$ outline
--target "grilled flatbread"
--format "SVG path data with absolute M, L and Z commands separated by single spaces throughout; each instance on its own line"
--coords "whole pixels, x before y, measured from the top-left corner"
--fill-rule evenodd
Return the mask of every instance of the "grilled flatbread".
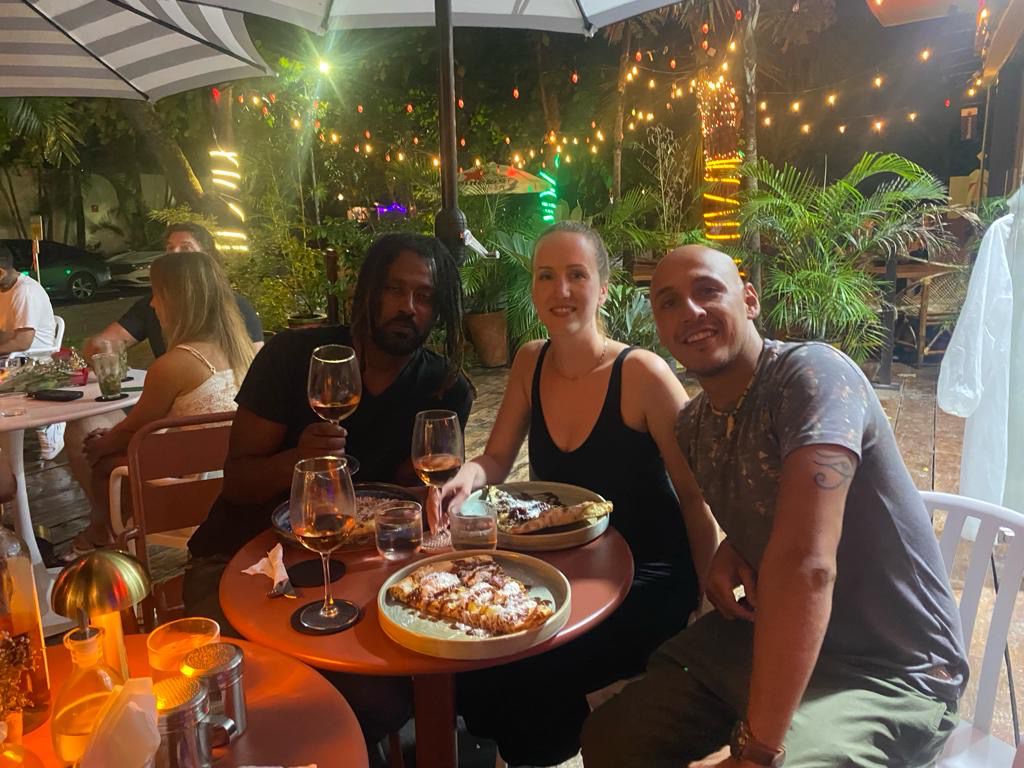
M 602 502 L 588 501 L 569 506 L 562 505 L 561 501 L 556 495 L 549 493 L 541 493 L 533 495 L 510 493 L 495 486 L 488 486 L 483 494 L 484 501 L 496 511 L 498 529 L 505 533 L 514 534 L 523 534 L 572 524 L 585 520 L 592 521 L 609 514 L 612 510 L 612 503 L 607 501 Z
M 554 612 L 551 602 L 530 597 L 527 586 L 508 575 L 491 556 L 484 555 L 450 560 L 421 567 L 388 588 L 388 596 L 427 615 L 461 623 L 471 628 L 497 635 L 509 634 L 542 625 Z

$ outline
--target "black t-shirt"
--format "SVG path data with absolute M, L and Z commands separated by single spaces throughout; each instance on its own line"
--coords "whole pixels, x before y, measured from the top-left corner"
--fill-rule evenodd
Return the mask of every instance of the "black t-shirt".
M 361 462 L 355 481 L 395 482 L 397 471 L 410 460 L 412 433 L 416 412 L 430 409 L 446 409 L 456 412 L 464 429 L 474 397 L 468 381 L 462 375 L 442 392 L 448 366 L 442 356 L 421 347 L 413 356 L 393 383 L 384 391 L 375 395 L 364 390 L 358 409 L 342 423 L 347 431 L 346 451 Z M 350 332 L 346 327 L 323 327 L 288 331 L 275 335 L 256 356 L 236 397 L 238 404 L 265 419 L 285 425 L 286 431 L 279 452 L 295 448 L 303 430 L 319 419 L 308 404 L 307 379 L 312 350 L 324 344 L 352 344 Z M 193 555 L 233 554 L 246 542 L 270 525 L 270 514 L 277 505 L 288 498 L 289 488 L 282 488 L 280 494 L 269 502 L 257 505 L 235 505 L 220 499 L 213 506 L 207 519 L 190 540 L 189 547 Z
M 166 345 L 157 316 L 151 305 L 152 295 L 151 290 L 133 304 L 125 314 L 117 322 L 136 339 L 141 342 L 148 338 L 154 357 L 159 357 L 166 352 Z M 263 342 L 263 331 L 259 317 L 248 300 L 236 292 L 234 295 L 250 339 L 255 342 Z

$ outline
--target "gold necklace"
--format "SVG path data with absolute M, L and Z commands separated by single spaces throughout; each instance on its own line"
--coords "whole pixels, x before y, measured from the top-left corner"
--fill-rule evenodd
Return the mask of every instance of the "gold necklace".
M 596 363 L 592 368 L 585 372 L 576 376 L 569 376 L 563 373 L 559 368 L 557 364 L 554 365 L 556 372 L 563 378 L 569 381 L 576 381 L 585 376 L 588 375 L 600 367 L 606 355 L 608 344 L 608 336 L 603 336 L 603 346 L 601 354 Z

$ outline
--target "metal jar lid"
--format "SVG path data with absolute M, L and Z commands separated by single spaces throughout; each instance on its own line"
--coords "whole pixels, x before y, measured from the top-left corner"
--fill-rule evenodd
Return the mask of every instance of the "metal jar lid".
M 203 681 L 179 676 L 174 676 L 154 683 L 153 690 L 157 705 L 159 729 L 164 732 L 195 726 L 209 713 L 209 702 L 206 685 Z
M 243 650 L 235 644 L 223 642 L 210 644 L 194 649 L 183 658 L 180 668 L 181 674 L 188 678 L 195 678 L 219 680 L 230 679 L 240 674 L 242 670 L 243 660 Z

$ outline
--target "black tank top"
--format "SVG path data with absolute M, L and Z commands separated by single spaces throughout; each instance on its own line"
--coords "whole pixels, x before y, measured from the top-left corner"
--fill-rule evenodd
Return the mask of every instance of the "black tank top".
M 591 432 L 576 450 L 565 452 L 556 446 L 547 430 L 540 393 L 541 372 L 550 341 L 539 353 L 532 384 L 531 421 L 529 436 L 529 455 L 532 476 L 537 480 L 568 483 L 592 490 L 613 502 L 611 523 L 628 542 L 638 567 L 643 564 L 685 564 L 688 576 L 693 572 L 686 532 L 676 495 L 668 477 L 658 448 L 650 434 L 632 429 L 623 422 L 621 414 L 621 379 L 624 360 L 633 348 L 623 349 L 614 362 L 603 407 Z

